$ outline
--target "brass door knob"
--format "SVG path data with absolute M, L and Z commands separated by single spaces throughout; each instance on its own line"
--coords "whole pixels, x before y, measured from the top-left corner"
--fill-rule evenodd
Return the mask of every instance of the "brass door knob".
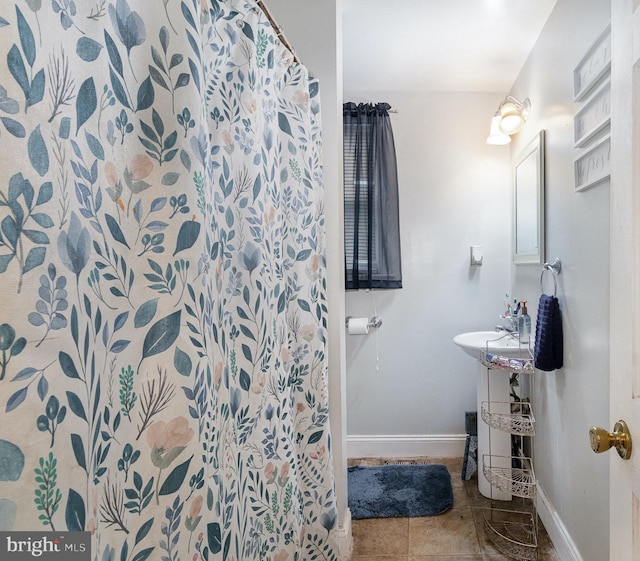
M 629 429 L 625 421 L 619 420 L 615 425 L 612 434 L 605 429 L 598 427 L 591 427 L 589 431 L 590 444 L 593 451 L 597 453 L 601 453 L 606 451 L 613 447 L 615 447 L 620 457 L 626 460 L 631 457 L 632 447 L 632 441 Z

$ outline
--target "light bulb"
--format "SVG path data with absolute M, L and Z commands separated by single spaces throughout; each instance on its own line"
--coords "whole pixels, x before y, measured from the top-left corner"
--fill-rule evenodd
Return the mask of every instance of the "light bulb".
M 511 138 L 507 135 L 500 131 L 500 127 L 499 126 L 501 117 L 498 113 L 492 118 L 490 130 L 490 133 L 486 141 L 487 144 L 498 145 L 505 145 L 511 142 Z
M 500 131 L 509 135 L 514 134 L 520 131 L 524 123 L 524 120 L 517 106 L 511 102 L 507 102 L 502 105 L 500 111 L 501 119 L 499 125 Z
M 511 115 L 501 119 L 500 124 L 500 130 L 504 133 L 510 135 L 514 134 L 518 132 L 522 129 L 524 122 L 521 116 L 517 115 Z

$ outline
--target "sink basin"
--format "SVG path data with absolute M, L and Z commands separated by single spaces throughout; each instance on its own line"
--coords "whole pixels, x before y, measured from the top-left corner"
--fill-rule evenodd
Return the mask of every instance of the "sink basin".
M 480 359 L 480 350 L 493 354 L 515 358 L 520 357 L 526 349 L 525 344 L 521 347 L 517 339 L 513 337 L 508 333 L 492 331 L 478 331 L 459 334 L 453 338 L 453 342 L 473 358 Z

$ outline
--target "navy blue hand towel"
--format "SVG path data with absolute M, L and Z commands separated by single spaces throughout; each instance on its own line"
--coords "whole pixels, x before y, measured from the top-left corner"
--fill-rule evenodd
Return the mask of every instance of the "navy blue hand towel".
M 543 294 L 540 298 L 537 315 L 534 354 L 534 364 L 536 368 L 545 371 L 552 371 L 563 367 L 563 343 L 562 322 L 561 313 L 558 300 L 555 296 L 551 296 Z

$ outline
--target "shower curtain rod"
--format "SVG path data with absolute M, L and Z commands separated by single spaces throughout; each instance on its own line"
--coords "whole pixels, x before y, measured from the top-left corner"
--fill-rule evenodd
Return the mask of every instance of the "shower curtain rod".
M 295 51 L 286 38 L 281 27 L 277 22 L 268 9 L 262 0 L 257 0 L 257 5 L 264 13 L 272 26 L 278 37 L 281 41 L 285 47 L 294 57 L 294 61 L 299 63 L 301 62 L 297 55 L 296 55 Z

